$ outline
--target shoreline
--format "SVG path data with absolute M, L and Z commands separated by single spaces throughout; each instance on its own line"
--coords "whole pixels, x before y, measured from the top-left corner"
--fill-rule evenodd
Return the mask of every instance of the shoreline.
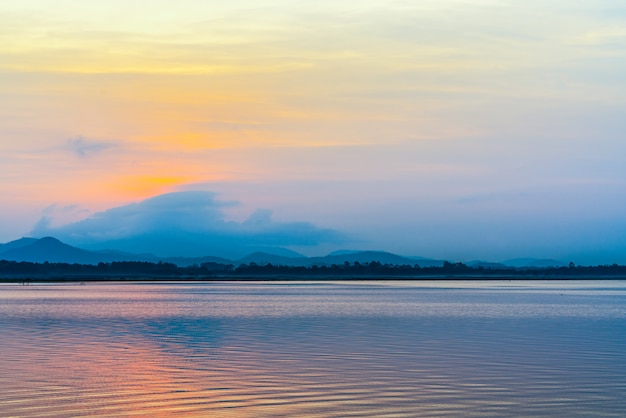
M 132 276 L 128 275 L 122 276 L 117 275 L 105 276 L 31 276 L 18 276 L 0 277 L 0 284 L 20 284 L 24 285 L 35 284 L 58 283 L 121 283 L 144 282 L 168 282 L 172 283 L 181 282 L 206 282 L 283 282 L 287 281 L 300 282 L 343 281 L 448 281 L 563 281 L 626 280 L 626 275 L 591 275 L 587 276 L 579 275 L 544 275 L 540 276 L 536 275 L 437 275 L 403 276 L 348 276 L 326 275 L 315 276 L 279 275 L 272 276 L 264 275 L 246 275 L 236 276 L 232 275 L 208 276 L 201 277 L 193 276 Z

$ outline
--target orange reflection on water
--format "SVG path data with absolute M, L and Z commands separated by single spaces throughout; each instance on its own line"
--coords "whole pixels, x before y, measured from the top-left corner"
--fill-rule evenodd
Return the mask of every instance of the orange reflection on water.
M 609 292 L 605 283 L 597 295 L 561 286 L 558 293 L 538 285 L 530 296 L 528 287 L 495 287 L 493 283 L 466 285 L 373 285 L 364 283 L 311 285 L 202 284 L 148 284 L 20 287 L 0 293 L 0 415 L 27 417 L 69 416 L 316 417 L 363 416 L 619 416 L 623 408 L 624 357 L 623 342 L 622 287 Z M 426 304 L 428 313 L 406 315 L 413 309 L 422 309 Z M 539 300 L 544 300 L 542 316 L 536 316 Z M 321 301 L 335 301 L 335 311 Z M 525 300 L 534 300 L 534 309 L 528 309 Z

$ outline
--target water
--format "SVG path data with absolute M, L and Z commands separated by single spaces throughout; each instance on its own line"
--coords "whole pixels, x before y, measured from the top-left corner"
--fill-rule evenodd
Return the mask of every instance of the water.
M 626 415 L 626 281 L 562 282 L 445 282 L 225 283 L 128 283 L 108 284 L 0 285 L 0 417 L 134 416 L 265 417 L 433 417 L 457 416 L 620 417 Z

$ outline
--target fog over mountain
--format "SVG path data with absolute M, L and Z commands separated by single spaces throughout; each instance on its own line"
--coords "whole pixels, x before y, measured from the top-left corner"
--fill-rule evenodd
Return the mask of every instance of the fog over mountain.
M 342 235 L 335 230 L 320 228 L 308 222 L 281 223 L 273 220 L 271 212 L 266 210 L 257 210 L 243 222 L 227 221 L 222 209 L 238 203 L 218 201 L 214 193 L 203 191 L 185 191 L 160 195 L 146 200 L 97 213 L 83 220 L 58 227 L 53 227 L 50 219 L 43 216 L 30 235 L 38 237 L 53 236 L 70 244 L 93 250 L 113 249 L 136 253 L 149 253 L 159 256 L 197 257 L 210 255 L 229 258 L 240 258 L 256 251 L 269 251 L 282 255 L 293 255 L 282 247 L 315 245 L 325 242 L 341 243 Z
M 273 264 L 306 265 L 316 261 L 315 257 L 303 257 L 302 253 L 323 257 L 322 263 L 341 263 L 345 261 L 373 261 L 362 258 L 368 246 L 381 248 L 391 231 L 381 231 L 369 240 L 358 242 L 358 235 L 352 230 L 348 233 L 335 229 L 321 227 L 309 222 L 280 222 L 273 219 L 271 211 L 258 209 L 242 221 L 229 220 L 226 214 L 229 209 L 238 209 L 239 202 L 220 200 L 216 192 L 193 190 L 163 194 L 141 201 L 98 212 L 78 221 L 58 226 L 59 220 L 48 214 L 44 215 L 28 235 L 35 238 L 54 237 L 66 244 L 82 249 L 101 252 L 96 258 L 83 254 L 74 258 L 65 256 L 57 259 L 80 262 L 123 260 L 133 259 L 151 261 L 174 257 L 178 264 L 190 264 L 212 256 L 231 261 L 244 259 L 260 263 L 267 261 Z M 433 231 L 416 234 L 412 239 L 420 251 L 408 252 L 395 251 L 385 246 L 381 252 L 376 252 L 378 261 L 391 264 L 439 265 L 443 260 L 461 261 L 486 267 L 495 262 L 517 267 L 562 265 L 571 261 L 585 265 L 621 263 L 620 248 L 615 246 L 613 255 L 596 261 L 582 257 L 553 255 L 546 253 L 546 258 L 521 252 L 516 254 L 518 258 L 492 256 L 479 259 L 459 256 L 454 250 L 459 244 L 458 240 L 448 240 L 449 252 L 442 251 L 447 236 L 446 229 L 441 229 L 438 234 Z M 33 238 L 24 238 L 0 246 L 0 253 L 35 243 Z M 485 238 L 477 232 L 472 245 L 479 246 Z M 31 261 L 41 259 L 36 252 L 22 259 Z M 434 256 L 428 251 L 429 243 L 433 244 L 431 250 L 438 248 L 439 254 Z M 346 245 L 356 245 L 357 250 L 338 250 Z M 366 231 L 371 235 L 376 229 L 370 228 Z M 404 257 L 397 256 L 393 253 L 401 253 Z
M 282 222 L 274 219 L 271 211 L 246 207 L 245 212 L 239 203 L 218 198 L 221 194 L 199 190 L 187 190 L 159 195 L 148 199 L 98 212 L 76 222 L 62 224 L 53 211 L 44 213 L 28 236 L 37 238 L 54 237 L 70 245 L 93 251 L 113 250 L 148 257 L 177 258 L 219 257 L 230 260 L 238 260 L 257 252 L 293 259 L 302 256 L 321 256 L 347 247 L 355 248 L 359 252 L 374 248 L 409 257 L 419 256 L 437 260 L 454 260 L 489 266 L 493 261 L 519 267 L 528 266 L 552 266 L 572 262 L 583 265 L 623 263 L 626 252 L 622 244 L 612 242 L 622 234 L 617 226 L 612 234 L 602 234 L 603 228 L 595 231 L 596 240 L 589 239 L 586 249 L 581 248 L 573 237 L 576 230 L 548 234 L 558 226 L 546 224 L 527 225 L 521 217 L 516 228 L 527 231 L 527 238 L 524 242 L 506 228 L 497 229 L 498 219 L 488 223 L 460 225 L 451 221 L 444 224 L 416 225 L 407 221 L 403 230 L 401 217 L 388 220 L 397 227 L 382 228 L 374 224 L 359 228 L 341 223 L 333 223 L 334 228 L 325 227 L 309 222 Z M 241 216 L 250 213 L 242 222 L 228 217 L 235 210 Z M 27 239 L 14 242 L 10 246 L 21 246 L 31 242 Z M 353 217 L 358 220 L 360 212 L 355 210 Z M 349 251 L 332 254 L 346 255 Z

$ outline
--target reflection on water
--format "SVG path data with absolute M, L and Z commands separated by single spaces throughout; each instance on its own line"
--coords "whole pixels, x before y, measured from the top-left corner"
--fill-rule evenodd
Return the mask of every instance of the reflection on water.
M 616 416 L 623 416 L 626 406 L 626 282 L 506 282 L 242 283 L 117 284 L 0 286 L 0 416 L 222 416 L 226 417 L 469 416 Z

